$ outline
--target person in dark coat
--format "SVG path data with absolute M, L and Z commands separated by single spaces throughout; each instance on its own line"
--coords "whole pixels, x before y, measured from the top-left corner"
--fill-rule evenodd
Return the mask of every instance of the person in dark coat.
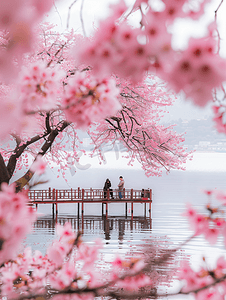
M 109 190 L 110 191 L 110 195 L 112 199 L 114 199 L 113 194 L 113 192 L 111 188 L 111 183 L 109 179 L 106 179 L 103 190 L 104 190 L 104 198 L 108 197 L 107 196 L 107 191 Z

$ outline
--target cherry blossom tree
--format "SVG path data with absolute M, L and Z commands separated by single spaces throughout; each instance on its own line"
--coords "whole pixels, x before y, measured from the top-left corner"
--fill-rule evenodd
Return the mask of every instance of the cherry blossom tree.
M 73 136 L 73 157 L 77 160 L 76 144 L 77 138 L 76 131 L 80 128 L 88 130 L 97 151 L 104 142 L 119 140 L 128 148 L 129 164 L 138 158 L 147 175 L 158 175 L 161 166 L 168 170 L 181 167 L 186 155 L 181 147 L 182 137 L 172 133 L 171 128 L 164 128 L 159 122 L 160 106 L 171 104 L 171 97 L 155 78 L 149 75 L 154 73 L 164 80 L 177 92 L 181 91 L 197 105 L 203 106 L 210 101 L 214 101 L 214 118 L 220 131 L 225 133 L 225 92 L 223 86 L 226 74 L 225 60 L 219 53 L 220 35 L 218 30 L 217 13 L 221 7 L 223 0 L 218 5 L 213 22 L 208 26 L 206 36 L 190 39 L 185 50 L 177 51 L 172 46 L 173 33 L 169 29 L 178 18 L 199 19 L 204 13 L 204 9 L 209 0 L 200 1 L 194 8 L 192 1 L 162 1 L 157 9 L 149 0 L 137 0 L 130 8 L 122 1 L 111 7 L 111 15 L 101 22 L 93 37 L 87 38 L 77 36 L 72 32 L 62 35 L 53 32 L 51 26 L 44 26 L 37 25 L 45 13 L 51 8 L 52 1 L 44 0 L 1 0 L 0 5 L 0 23 L 1 37 L 0 60 L 1 87 L 0 92 L 0 120 L 1 124 L 0 135 L 2 142 L 0 161 L 0 178 L 1 184 L 0 201 L 0 292 L 3 299 L 46 299 L 50 296 L 54 299 L 93 299 L 97 297 L 105 297 L 111 299 L 140 299 L 165 297 L 170 294 L 161 294 L 156 290 L 154 279 L 150 274 L 153 268 L 170 260 L 172 256 L 180 247 L 167 251 L 154 260 L 142 257 L 125 260 L 117 257 L 111 262 L 107 274 L 95 268 L 101 243 L 97 240 L 93 246 L 82 243 L 80 234 L 75 234 L 68 223 L 56 228 L 60 238 L 48 247 L 44 256 L 37 250 L 34 254 L 28 247 L 18 255 L 19 246 L 30 229 L 36 214 L 30 205 L 26 190 L 17 194 L 18 189 L 28 182 L 34 172 L 43 173 L 47 164 L 40 158 L 45 155 L 48 161 L 53 156 L 60 165 L 62 155 L 69 155 L 62 149 Z M 178 278 L 181 283 L 181 288 L 170 296 L 192 294 L 196 300 L 225 299 L 226 261 L 221 256 L 213 269 L 206 265 L 195 272 L 186 261 L 178 270 Z M 207 197 L 214 196 L 222 203 L 217 207 L 208 204 L 204 215 L 189 206 L 185 213 L 194 232 L 187 242 L 201 234 L 213 246 L 219 238 L 226 240 L 224 212 L 226 201 L 225 191 L 220 193 L 206 190 Z M 18 184 L 7 185 L 16 170 L 24 164 L 28 167 L 28 172 Z M 132 15 L 139 12 L 139 26 L 132 26 L 130 22 Z M 35 161 L 31 167 L 26 151 L 33 155 Z M 221 86 L 221 94 L 216 90 Z
M 134 85 L 130 80 L 124 80 L 114 76 L 102 78 L 98 78 L 90 67 L 82 67 L 69 54 L 81 38 L 72 32 L 62 35 L 54 31 L 51 25 L 41 25 L 37 31 L 39 35 L 35 45 L 38 51 L 27 54 L 23 57 L 24 64 L 21 71 L 18 75 L 18 84 L 2 84 L 2 96 L 5 119 L 9 114 L 15 114 L 15 122 L 8 127 L 2 127 L 1 135 L 3 139 L 1 150 L 1 156 L 0 181 L 9 183 L 16 171 L 26 167 L 27 173 L 17 180 L 17 191 L 26 185 L 34 174 L 30 168 L 31 161 L 29 157 L 45 156 L 46 161 L 53 161 L 57 163 L 60 171 L 64 172 L 74 161 L 79 160 L 78 146 L 81 142 L 77 133 L 78 129 L 87 130 L 94 142 L 96 151 L 101 155 L 101 150 L 106 143 L 114 144 L 117 139 L 128 149 L 129 164 L 138 159 L 147 175 L 160 175 L 164 168 L 168 171 L 173 168 L 182 168 L 188 154 L 182 146 L 184 138 L 174 132 L 172 127 L 168 128 L 161 125 L 161 118 L 164 113 L 164 107 L 172 105 L 174 96 L 166 87 L 153 76 L 146 77 L 139 85 Z M 19 105 L 15 106 L 15 99 L 19 99 Z M 6 144 L 5 140 L 10 134 L 10 138 Z M 12 106 L 12 110 L 7 108 Z

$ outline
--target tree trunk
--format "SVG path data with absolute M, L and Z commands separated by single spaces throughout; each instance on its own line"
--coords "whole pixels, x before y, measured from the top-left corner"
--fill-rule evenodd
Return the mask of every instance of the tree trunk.
M 6 165 L 2 156 L 0 152 L 0 185 L 4 182 L 9 183 L 10 178 Z M 1 186 L 0 188 L 1 190 Z
M 59 127 L 52 130 L 47 139 L 43 145 L 41 149 L 37 155 L 45 155 L 46 153 L 51 147 L 55 139 L 59 133 L 63 131 L 66 127 L 70 125 L 71 124 L 65 121 L 63 122 L 62 123 L 60 129 Z M 16 192 L 18 192 L 22 190 L 24 186 L 26 186 L 33 176 L 35 174 L 29 170 L 28 170 L 25 175 L 20 178 L 15 182 L 16 184 Z
M 15 184 L 16 182 L 16 192 L 18 192 L 22 190 L 24 186 L 26 186 L 33 176 L 35 174 L 29 170 L 25 173 L 26 174 L 17 180 L 16 180 Z

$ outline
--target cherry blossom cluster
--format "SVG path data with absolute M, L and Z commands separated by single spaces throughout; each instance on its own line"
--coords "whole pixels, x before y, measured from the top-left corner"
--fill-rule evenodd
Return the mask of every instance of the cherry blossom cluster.
M 199 106 L 205 106 L 212 98 L 212 94 L 213 88 L 219 87 L 226 79 L 225 66 L 226 68 L 226 60 L 220 57 L 216 52 L 216 41 L 210 30 L 209 36 L 201 39 L 190 39 L 187 49 L 178 55 L 177 59 L 173 63 L 169 72 L 162 76 L 174 87 L 176 92 L 183 90 L 187 97 L 193 99 L 194 103 Z
M 0 265 L 5 262 L 12 259 L 16 256 L 18 249 L 22 241 L 30 230 L 32 224 L 36 218 L 36 213 L 31 206 L 28 206 L 30 200 L 25 192 L 15 193 L 15 185 L 8 186 L 6 183 L 2 183 L 1 187 L 0 196 Z
M 190 7 L 189 1 L 172 1 L 164 1 L 164 9 L 156 11 L 148 5 L 148 1 L 136 1 L 133 10 L 139 10 L 141 14 L 140 28 L 134 28 L 130 25 L 125 17 L 127 8 L 123 1 L 113 7 L 111 16 L 100 23 L 99 29 L 95 33 L 93 38 L 84 42 L 84 45 L 75 51 L 81 62 L 91 65 L 100 76 L 108 75 L 113 73 L 125 78 L 131 78 L 134 82 L 141 81 L 144 74 L 148 71 L 153 72 L 165 80 L 173 87 L 176 92 L 183 91 L 187 97 L 192 99 L 196 105 L 203 106 L 212 99 L 212 89 L 220 86 L 226 79 L 226 60 L 217 54 L 217 42 L 215 37 L 216 27 L 215 22 L 209 26 L 207 36 L 200 38 L 191 38 L 186 49 L 182 51 L 174 50 L 172 44 L 173 35 L 169 32 L 168 28 L 177 18 L 186 17 L 193 19 L 199 18 L 202 14 L 205 6 L 210 0 L 203 1 L 197 5 L 196 9 Z
M 218 207 L 214 206 L 208 203 L 206 207 L 207 214 L 202 214 L 200 213 L 190 205 L 188 205 L 185 214 L 188 218 L 190 226 L 194 231 L 194 236 L 203 235 L 207 241 L 211 244 L 215 244 L 217 241 L 219 235 L 223 235 L 224 243 L 226 246 L 226 221 L 223 214 L 224 212 L 224 207 L 226 204 L 226 193 L 222 192 L 216 192 L 209 190 L 205 192 L 209 197 L 213 197 L 215 195 L 216 199 L 218 199 L 222 204 Z
M 18 94 L 22 103 L 21 104 L 24 110 L 24 114 L 38 110 L 44 110 L 48 111 L 56 107 L 58 98 L 61 91 L 61 81 L 64 75 L 63 71 L 56 67 L 47 67 L 44 62 L 38 61 L 25 68 L 23 68 L 20 77 L 20 81 L 18 85 L 19 89 Z
M 66 283 L 70 277 L 69 283 L 73 280 L 72 277 L 75 273 L 75 266 L 67 262 L 63 269 L 62 266 L 64 260 L 72 249 L 76 238 L 75 234 L 71 229 L 70 225 L 66 224 L 64 227 L 58 226 L 56 228 L 57 233 L 60 234 L 60 239 L 55 241 L 47 250 L 47 255 L 43 256 L 40 251 L 36 251 L 33 254 L 29 247 L 13 261 L 6 262 L 1 269 L 1 278 L 2 284 L 1 291 L 2 295 L 14 298 L 18 297 L 19 294 L 28 294 L 30 289 L 38 293 L 44 293 L 47 281 L 53 283 L 54 289 L 57 285 L 59 289 L 62 289 L 68 285 Z
M 116 74 L 123 78 L 130 78 L 135 82 L 140 81 L 145 71 L 147 71 L 149 66 L 149 54 L 147 44 L 140 44 L 138 41 L 139 36 L 143 35 L 140 29 L 133 29 L 127 22 L 123 22 L 118 25 L 116 21 L 123 13 L 127 8 L 122 0 L 118 5 L 116 5 L 112 11 L 112 15 L 106 20 L 100 23 L 100 30 L 97 30 L 95 34 L 94 39 L 90 40 L 88 39 L 84 42 L 83 46 L 75 50 L 79 60 L 82 62 L 92 66 L 95 72 L 101 77 Z
M 179 279 L 184 283 L 181 293 L 187 293 L 191 292 L 196 300 L 204 300 L 208 299 L 213 300 L 221 300 L 225 299 L 226 289 L 226 259 L 222 256 L 217 259 L 216 265 L 214 269 L 210 269 L 208 266 L 204 266 L 200 267 L 198 271 L 193 270 L 190 266 L 189 263 L 184 261 L 181 265 L 178 274 Z
M 49 11 L 52 6 L 52 0 L 8 0 L 10 1 L 0 0 L 0 34 L 1 40 L 0 59 L 1 73 L 0 71 L 1 80 L 5 81 L 9 81 L 13 78 L 13 74 L 16 69 L 17 64 L 21 62 L 22 54 L 31 50 L 34 39 L 35 33 L 34 27 L 44 14 Z
M 214 105 L 213 108 L 214 115 L 213 120 L 215 123 L 216 129 L 217 127 L 218 132 L 226 134 L 226 106 L 224 105 Z
M 107 78 L 100 80 L 97 79 L 90 74 L 88 75 L 83 72 L 76 72 L 74 76 L 69 79 L 65 88 L 65 95 L 63 96 L 62 105 L 65 110 L 65 114 L 69 122 L 74 122 L 77 128 L 81 128 L 85 129 L 92 123 L 103 119 L 108 116 L 114 115 L 117 111 L 121 109 L 120 103 L 118 99 L 119 94 L 119 90 L 113 78 Z
M 30 248 L 26 248 L 23 253 L 19 255 L 13 260 L 5 262 L 0 269 L 0 275 L 1 285 L 0 290 L 2 296 L 6 296 L 11 298 L 31 296 L 30 292 L 34 295 L 46 295 L 50 289 L 52 296 L 57 295 L 53 298 L 58 300 L 60 292 L 60 299 L 67 299 L 66 294 L 82 294 L 88 299 L 92 299 L 102 290 L 109 286 L 113 289 L 118 290 L 118 288 L 130 291 L 138 290 L 142 287 L 151 286 L 152 282 L 148 276 L 141 273 L 145 263 L 140 259 L 123 260 L 118 257 L 109 265 L 109 270 L 112 269 L 110 273 L 105 273 L 99 272 L 95 266 L 99 257 L 99 250 L 103 246 L 98 240 L 92 245 L 84 244 L 81 240 L 80 235 L 76 235 L 68 222 L 64 226 L 56 225 L 56 231 L 60 238 L 54 241 L 48 248 L 44 256 L 37 249 L 33 254 Z
M 41 155 L 38 155 L 36 159 L 33 163 L 30 168 L 31 171 L 36 173 L 38 175 L 42 175 L 46 170 L 47 162 L 44 161 Z
M 215 268 L 211 269 L 207 264 L 206 260 L 203 258 L 204 265 L 195 270 L 191 267 L 188 261 L 182 261 L 180 268 L 178 270 L 178 277 L 183 285 L 180 293 L 188 294 L 192 294 L 196 300 L 216 299 L 223 300 L 226 294 L 226 259 L 222 256 L 216 260 Z M 188 206 L 185 214 L 188 218 L 191 227 L 194 231 L 193 238 L 199 235 L 203 235 L 205 239 L 212 245 L 216 243 L 219 235 L 221 234 L 224 240 L 224 244 L 226 247 L 226 221 L 224 217 L 225 213 L 226 199 L 226 193 L 221 191 L 206 190 L 205 193 L 209 199 L 206 209 L 208 213 L 204 214 L 199 213 L 189 205 Z M 221 204 L 218 206 L 209 204 L 212 202 L 214 196 Z
M 1 84 L 0 87 L 0 128 L 1 126 L 0 135 L 0 139 L 2 140 L 7 137 L 8 133 L 16 129 L 22 118 L 23 113 L 22 112 L 22 107 L 18 104 L 20 103 L 13 101 L 15 100 L 10 97 L 12 90 L 12 86 L 8 86 L 4 84 Z M 9 122 L 9 120 L 13 120 L 13 122 Z

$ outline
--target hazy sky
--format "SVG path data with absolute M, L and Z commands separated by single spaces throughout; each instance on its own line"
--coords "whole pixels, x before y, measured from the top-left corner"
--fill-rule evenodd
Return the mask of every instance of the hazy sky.
M 164 118 L 167 121 L 176 120 L 180 118 L 183 120 L 200 119 L 205 119 L 212 115 L 212 108 L 211 110 L 212 103 L 210 103 L 205 107 L 204 108 L 198 107 L 192 104 L 193 103 L 189 100 L 184 100 L 179 94 L 178 97 L 174 105 L 168 108 L 169 113 L 166 114 Z

